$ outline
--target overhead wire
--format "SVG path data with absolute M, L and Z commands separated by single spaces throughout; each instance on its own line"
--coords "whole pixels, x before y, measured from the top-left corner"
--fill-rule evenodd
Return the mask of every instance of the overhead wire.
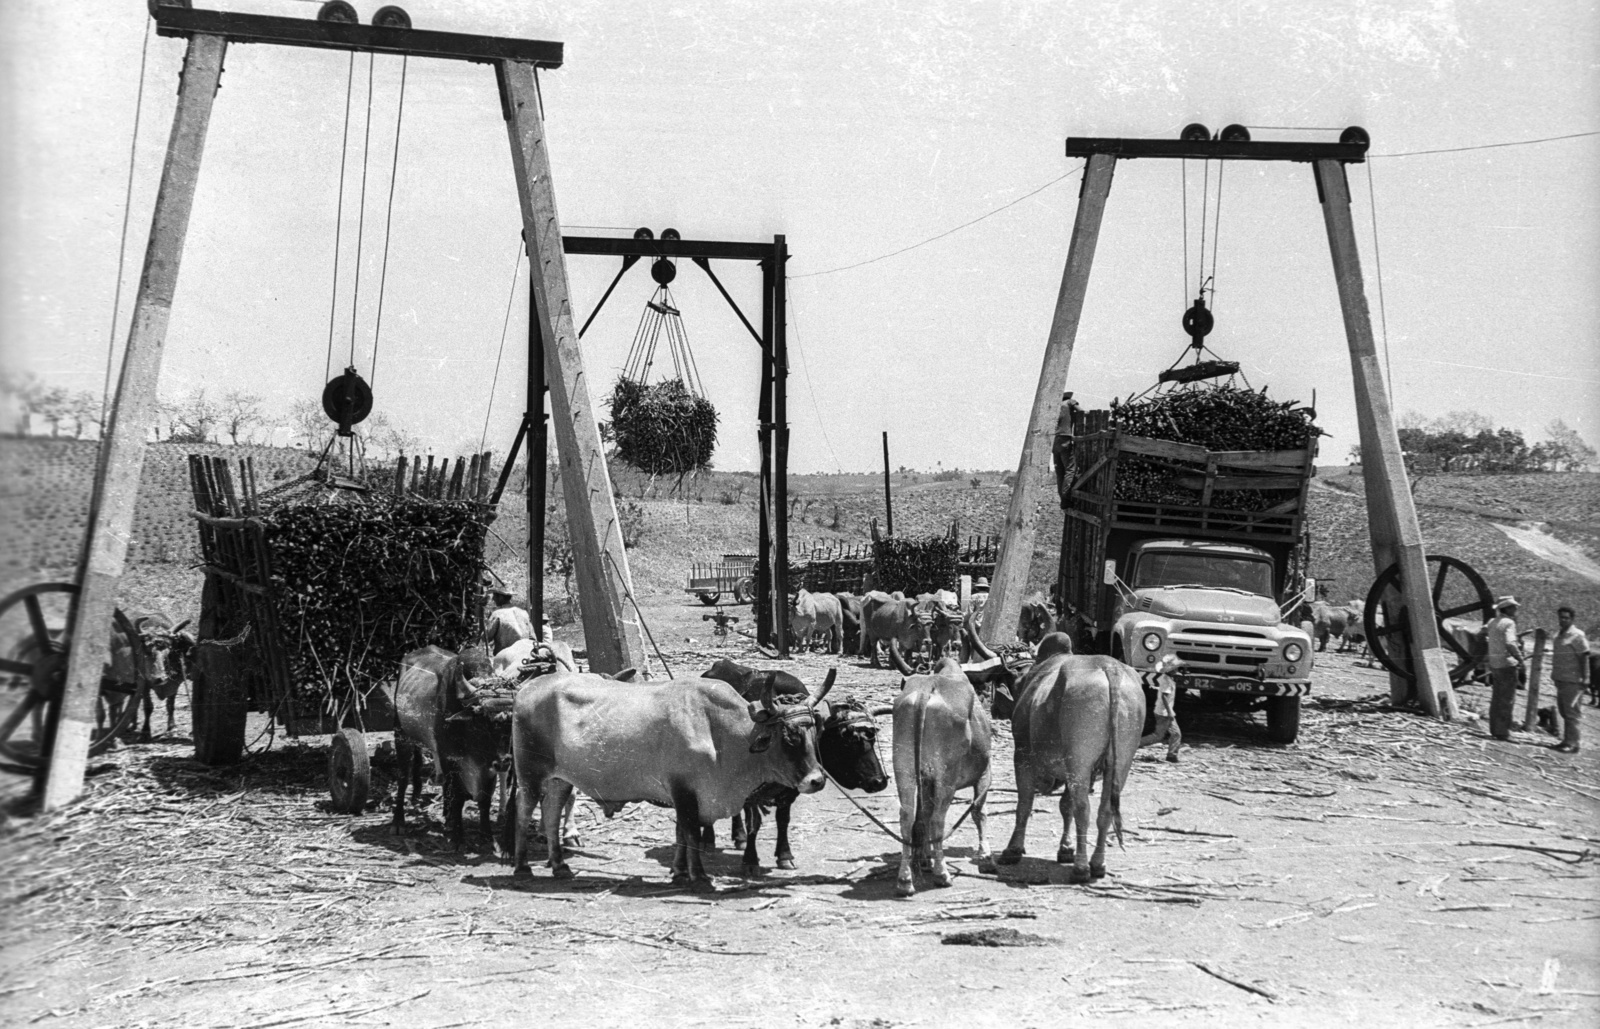
M 789 280 L 810 278 L 850 270 L 879 262 L 922 247 L 994 216 L 1069 178 L 1082 172 L 1081 166 L 1043 184 L 1003 205 L 961 224 L 918 242 L 872 258 L 844 266 L 796 275 L 788 276 Z
M 338 197 L 336 212 L 335 245 L 327 347 L 324 380 L 331 379 L 331 356 L 335 329 L 342 230 L 342 210 L 347 161 L 350 107 L 353 90 L 353 72 L 355 52 L 351 50 L 347 74 L 347 86 L 341 152 Z
M 1394 403 L 1394 384 L 1386 319 L 1386 311 L 1376 206 L 1375 190 L 1371 162 L 1365 162 L 1369 189 L 1369 209 L 1371 217 L 1376 277 L 1377 281 L 1380 313 L 1380 321 L 1384 351 L 1386 385 L 1389 402 L 1392 410 Z
M 484 424 L 480 439 L 479 453 L 486 448 L 487 432 L 492 412 L 505 343 L 508 334 L 509 320 L 519 281 L 520 266 L 524 250 L 521 239 L 519 237 L 510 288 L 503 321 L 503 326 L 487 403 Z
M 381 325 L 384 305 L 388 259 L 391 235 L 393 207 L 407 79 L 409 55 L 402 55 L 402 61 L 390 181 L 385 220 L 383 253 L 380 274 L 380 282 L 371 359 L 368 380 L 369 388 L 375 381 L 375 373 L 381 336 Z
M 1591 137 L 1600 135 L 1600 130 L 1596 130 L 1530 139 L 1447 148 L 1441 148 L 1386 154 L 1368 154 L 1368 158 L 1392 158 L 1451 153 L 1530 145 L 1573 139 Z
M 115 351 L 115 340 L 120 309 L 120 300 L 125 269 L 127 239 L 131 215 L 131 195 L 133 186 L 139 129 L 141 122 L 151 20 L 146 18 L 132 132 L 130 142 L 128 168 L 125 191 L 124 208 L 120 237 L 111 322 L 109 331 L 102 398 L 100 425 L 100 437 L 104 438 L 112 393 L 111 382 Z
M 364 131 L 361 184 L 358 217 L 358 231 L 352 301 L 352 313 L 349 346 L 349 366 L 353 367 L 355 362 L 356 327 L 359 310 L 359 295 L 362 267 L 366 191 L 370 158 L 370 139 L 375 53 L 369 53 L 369 73 Z
M 795 350 L 799 353 L 803 370 L 820 432 L 835 462 L 836 469 L 842 471 L 842 464 L 839 460 L 826 431 L 826 421 L 821 414 L 809 368 L 799 336 L 797 307 L 794 303 L 795 295 L 791 288 L 786 293 L 787 300 L 786 307 L 789 315 L 794 324 L 794 334 Z

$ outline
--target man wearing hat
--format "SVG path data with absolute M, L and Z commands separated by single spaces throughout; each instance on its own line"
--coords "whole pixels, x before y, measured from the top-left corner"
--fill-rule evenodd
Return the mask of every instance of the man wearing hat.
M 1485 625 L 1487 658 L 1492 690 L 1489 718 L 1490 733 L 1495 739 L 1509 740 L 1519 680 L 1518 674 L 1524 660 L 1517 630 L 1516 615 L 1520 605 L 1513 596 L 1502 596 L 1495 601 L 1496 616 Z
M 495 608 L 487 618 L 483 637 L 492 654 L 496 654 L 519 641 L 533 637 L 534 631 L 528 612 L 511 604 L 512 594 L 502 589 L 497 588 L 490 591 Z

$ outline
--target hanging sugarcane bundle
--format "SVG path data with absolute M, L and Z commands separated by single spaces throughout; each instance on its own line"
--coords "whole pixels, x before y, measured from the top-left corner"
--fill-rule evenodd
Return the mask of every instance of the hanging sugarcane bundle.
M 689 391 L 681 379 L 668 379 L 647 385 L 625 376 L 618 379 L 610 398 L 611 424 L 619 458 L 643 471 L 654 474 L 679 474 L 704 467 L 710 460 L 717 441 L 718 414 L 708 400 Z
M 894 536 L 875 541 L 873 545 L 873 573 L 880 590 L 887 592 L 899 591 L 909 596 L 956 588 L 960 540 L 950 536 Z
M 1270 399 L 1265 388 L 1259 391 L 1223 383 L 1188 386 L 1148 395 L 1112 407 L 1112 424 L 1131 435 L 1196 445 L 1211 451 L 1284 451 L 1304 449 L 1310 439 L 1325 434 L 1314 423 L 1315 411 L 1293 401 L 1281 402 Z M 1168 462 L 1125 457 L 1117 469 L 1115 498 L 1148 503 L 1199 504 L 1201 491 L 1180 483 L 1187 471 Z M 1297 491 L 1236 489 L 1212 493 L 1211 506 L 1244 511 L 1259 511 L 1297 495 Z
M 481 595 L 480 581 L 487 524 L 486 509 L 474 503 L 373 494 L 354 503 L 282 505 L 260 516 L 270 554 L 280 634 L 299 702 L 331 712 L 345 709 L 394 676 L 399 660 L 410 650 L 433 644 L 457 651 L 477 634 Z

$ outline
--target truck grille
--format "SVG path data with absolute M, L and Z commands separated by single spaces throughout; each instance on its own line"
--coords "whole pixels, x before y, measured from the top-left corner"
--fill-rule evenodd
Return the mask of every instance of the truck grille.
M 1246 630 L 1228 630 L 1189 628 L 1173 634 L 1171 642 L 1179 659 L 1197 671 L 1227 669 L 1254 669 L 1272 659 L 1278 649 L 1263 634 Z

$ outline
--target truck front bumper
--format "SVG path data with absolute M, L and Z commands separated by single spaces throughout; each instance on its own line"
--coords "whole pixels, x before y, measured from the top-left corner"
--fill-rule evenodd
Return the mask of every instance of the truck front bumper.
M 1311 679 L 1277 680 L 1265 680 L 1253 678 L 1184 674 L 1180 672 L 1175 677 L 1178 688 L 1205 691 L 1215 691 L 1269 697 L 1298 697 L 1310 695 L 1311 690 Z

